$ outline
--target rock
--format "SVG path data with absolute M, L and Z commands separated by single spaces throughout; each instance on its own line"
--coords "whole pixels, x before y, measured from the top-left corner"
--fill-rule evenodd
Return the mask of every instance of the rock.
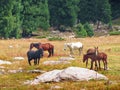
M 69 64 L 71 62 L 65 61 L 46 61 L 42 63 L 45 65 L 50 65 L 63 64 Z
M 0 60 L 0 64 L 12 64 L 12 63 L 8 61 Z
M 19 73 L 24 71 L 20 69 L 21 70 L 8 70 L 8 73 Z
M 68 67 L 68 68 L 61 70 L 55 70 L 47 72 L 39 76 L 37 76 L 37 78 L 33 80 L 25 82 L 24 84 L 28 84 L 32 85 L 35 84 L 39 84 L 39 82 L 59 82 L 65 80 L 63 81 L 67 80 L 68 82 L 68 80 L 73 81 L 87 81 L 92 79 L 95 80 L 99 80 L 104 79 L 102 80 L 107 80 L 109 79 L 105 76 L 101 74 L 100 74 L 97 72 L 93 70 L 85 69 L 87 68 L 73 67 Z
M 67 61 L 76 60 L 74 58 L 70 57 L 62 57 L 58 59 L 60 60 L 58 61 Z
M 29 70 L 28 73 L 45 73 L 47 71 L 37 70 Z
M 24 58 L 22 57 L 14 57 L 14 60 L 24 60 Z

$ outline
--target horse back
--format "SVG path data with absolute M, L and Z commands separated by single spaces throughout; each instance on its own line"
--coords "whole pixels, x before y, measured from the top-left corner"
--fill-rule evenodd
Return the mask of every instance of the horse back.
M 99 55 L 99 57 L 103 59 L 107 59 L 107 54 L 103 52 L 100 52 Z
M 55 47 L 53 45 L 49 43 L 44 43 L 46 44 L 41 44 L 41 46 L 43 49 L 44 50 L 54 49 L 53 48 Z
M 94 54 L 95 53 L 95 49 L 88 49 L 86 53 L 89 54 Z

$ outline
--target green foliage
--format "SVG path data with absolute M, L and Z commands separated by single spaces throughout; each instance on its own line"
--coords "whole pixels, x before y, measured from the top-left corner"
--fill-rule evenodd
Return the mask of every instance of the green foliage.
M 120 35 L 120 31 L 113 31 L 108 33 L 111 35 Z
M 65 38 L 57 37 L 51 37 L 47 39 L 50 41 L 63 41 L 64 39 Z
M 96 11 L 97 15 L 97 20 L 100 21 L 104 22 L 105 23 L 109 23 L 111 20 L 111 7 L 109 1 L 110 0 L 97 0 L 97 13 Z
M 91 0 L 80 0 L 80 2 L 79 6 L 80 10 L 78 14 L 79 14 L 78 17 L 79 20 L 83 23 L 90 22 L 94 22 L 94 23 L 98 21 L 101 21 L 105 23 L 109 23 L 111 20 L 111 10 L 110 5 L 108 0 L 93 0 L 95 1 Z
M 84 30 L 84 26 L 80 23 L 78 24 L 74 27 L 74 31 L 76 35 L 76 37 L 87 37 L 87 33 L 85 29 Z
M 39 28 L 41 28 L 45 30 L 47 30 L 49 27 L 49 16 L 48 5 L 47 0 L 42 1 L 44 0 L 34 0 L 36 1 L 32 0 L 25 0 L 22 2 L 24 7 L 23 12 L 23 24 L 22 22 L 23 33 L 22 31 L 24 37 L 25 36 L 30 34 L 34 31 L 35 31 Z
M 50 23 L 51 25 L 59 28 L 59 26 L 63 25 L 68 26 L 72 26 L 76 23 L 77 19 L 77 13 L 79 9 L 77 6 L 77 5 L 79 1 L 80 0 L 53 0 L 55 1 L 51 0 L 48 0 L 49 4 L 49 9 L 51 18 L 50 19 Z
M 20 28 L 21 24 L 20 17 L 20 13 L 22 9 L 21 0 L 3 0 L 5 1 L 1 0 L 0 3 L 0 13 L 1 11 L 0 18 L 0 37 L 9 38 L 9 37 L 13 37 L 18 38 L 20 34 Z
M 109 0 L 111 5 L 112 15 L 112 19 L 116 19 L 120 17 L 120 4 L 119 2 L 118 4 L 119 0 Z
M 85 31 L 86 30 L 88 36 L 90 36 L 90 37 L 94 35 L 94 32 L 92 27 L 89 23 L 85 23 L 84 26 Z

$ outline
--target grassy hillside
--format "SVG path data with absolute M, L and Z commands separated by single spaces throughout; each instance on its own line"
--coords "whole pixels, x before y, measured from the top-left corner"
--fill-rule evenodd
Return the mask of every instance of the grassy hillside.
M 29 39 L 9 40 L 0 40 L 0 59 L 3 60 L 11 61 L 12 63 L 12 65 L 0 65 L 0 69 L 0 71 L 4 70 L 5 73 L 1 75 L 0 76 L 0 90 L 50 90 L 51 87 L 54 86 L 61 86 L 62 88 L 57 90 L 120 90 L 120 36 L 106 36 L 108 37 L 101 36 L 103 37 L 84 38 L 70 39 L 66 39 L 66 41 L 49 41 L 46 39 Z M 103 52 L 107 53 L 108 57 L 108 66 L 109 70 L 108 71 L 100 70 L 98 72 L 103 74 L 109 78 L 109 82 L 101 80 L 102 81 L 94 81 L 96 80 L 78 82 L 66 81 L 61 82 L 57 83 L 51 82 L 53 83 L 41 83 L 38 85 L 24 85 L 23 82 L 25 82 L 27 80 L 32 80 L 37 77 L 35 76 L 41 75 L 38 73 L 28 73 L 27 70 L 39 69 L 41 70 L 48 71 L 56 69 L 63 69 L 70 66 L 84 67 L 85 69 L 85 63 L 82 62 L 82 57 L 85 52 L 86 54 L 87 49 L 90 48 L 94 48 L 94 46 L 98 46 L 99 47 L 99 51 L 103 51 Z M 29 45 L 33 42 L 39 42 L 44 43 L 48 42 L 52 43 L 55 47 L 55 54 L 53 57 L 47 58 L 48 52 L 45 52 L 45 56 L 41 59 L 40 64 L 41 65 L 36 66 L 32 65 L 33 66 L 29 66 L 27 60 L 26 53 L 29 49 Z M 58 60 L 59 57 L 66 56 L 66 58 L 69 54 L 69 50 L 65 51 L 63 51 L 63 47 L 65 42 L 71 42 L 79 41 L 83 43 L 84 44 L 84 48 L 83 52 L 81 56 L 78 56 L 78 52 L 76 50 L 75 53 L 75 61 L 71 61 L 73 62 L 71 64 L 53 65 L 47 65 L 47 66 L 42 64 L 44 61 L 51 60 Z M 9 70 L 17 70 L 19 69 L 23 69 L 24 71 L 25 72 L 15 73 L 8 73 Z M 21 56 L 25 58 L 25 60 L 17 60 L 19 61 L 12 59 L 17 56 Z M 89 62 L 88 69 L 90 66 L 90 60 Z M 102 67 L 103 67 L 103 63 L 101 62 Z M 53 89 L 51 90 L 56 90 L 57 89 Z M 4 68 L 1 67 L 2 66 L 4 66 Z

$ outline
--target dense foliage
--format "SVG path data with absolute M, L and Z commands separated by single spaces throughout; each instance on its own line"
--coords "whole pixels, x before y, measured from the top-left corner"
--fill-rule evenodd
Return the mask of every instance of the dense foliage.
M 35 31 L 39 29 L 46 30 L 48 30 L 49 27 L 56 27 L 57 29 L 61 29 L 62 26 L 64 30 L 67 27 L 72 27 L 77 24 L 79 23 L 83 23 L 82 24 L 87 22 L 92 23 L 90 22 L 94 23 L 98 22 L 98 26 L 99 24 L 99 22 L 108 23 L 112 22 L 111 21 L 111 9 L 112 11 L 112 18 L 115 18 L 120 16 L 120 5 L 119 0 L 76 0 L 0 0 L 0 13 L 1 11 L 0 18 L 0 37 L 9 38 L 13 37 L 18 38 L 22 36 L 25 37 L 31 35 L 33 31 Z
M 80 22 L 79 24 L 77 24 L 74 28 L 74 30 L 77 38 L 78 36 L 78 38 L 81 37 L 86 37 L 87 35 L 87 33 L 84 27 Z
M 88 23 L 86 23 L 84 24 L 84 28 L 86 31 L 88 36 L 91 37 L 94 35 L 93 27 Z
M 22 3 L 24 7 L 23 10 L 23 17 L 22 30 L 23 30 L 22 34 L 24 37 L 29 35 L 33 33 L 31 32 L 34 31 L 38 28 L 43 28 L 41 29 L 47 30 L 49 26 L 49 16 L 48 5 L 47 0 L 23 0 Z

